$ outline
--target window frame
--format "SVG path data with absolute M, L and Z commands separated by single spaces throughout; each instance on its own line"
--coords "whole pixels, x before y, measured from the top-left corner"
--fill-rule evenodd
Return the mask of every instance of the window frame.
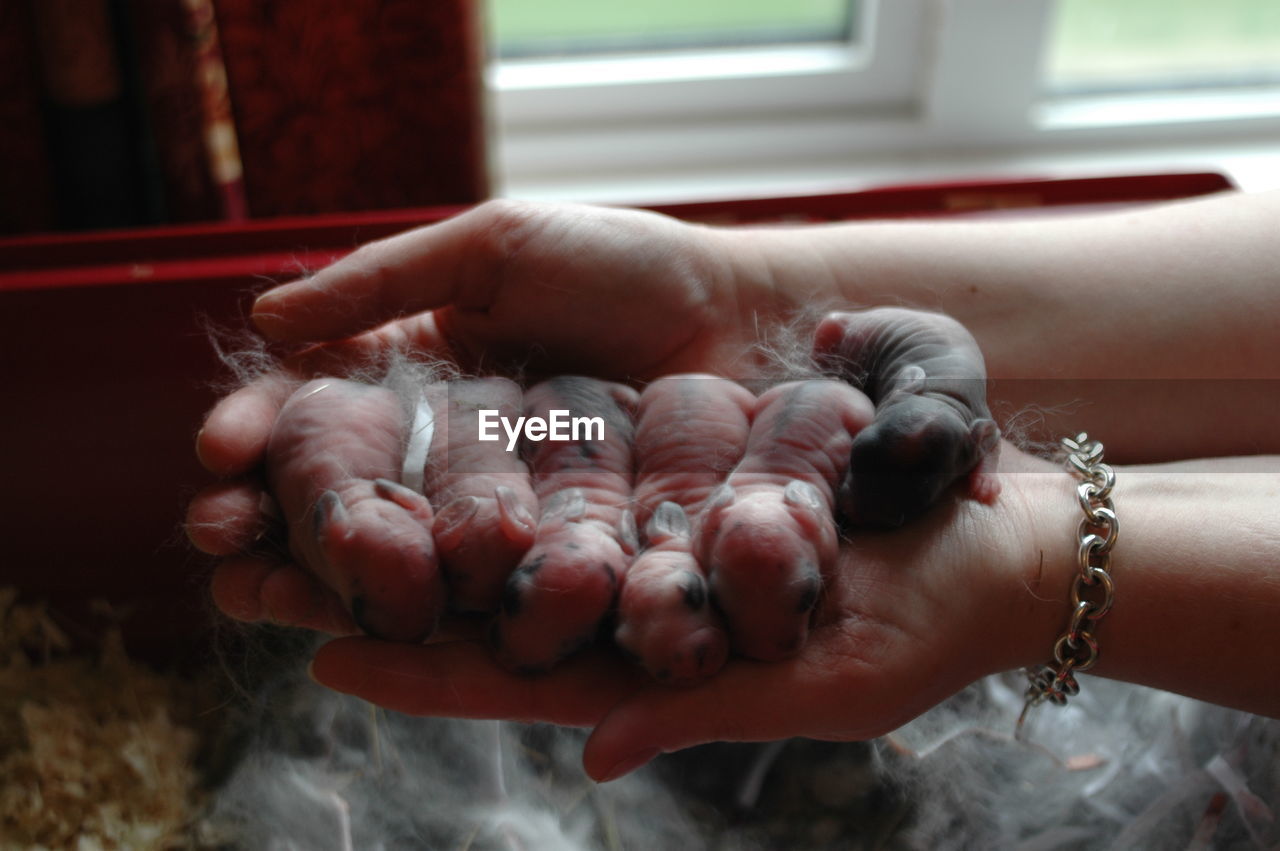
M 515 60 L 490 66 L 498 184 L 504 187 L 583 179 L 590 175 L 690 174 L 706 168 L 768 168 L 783 162 L 856 157 L 912 157 L 1003 149 L 1013 156 L 1047 149 L 1217 139 L 1254 143 L 1280 134 L 1280 86 L 1068 96 L 1046 94 L 1042 71 L 1057 0 L 863 0 L 857 31 L 873 34 L 870 46 L 822 44 L 547 61 Z

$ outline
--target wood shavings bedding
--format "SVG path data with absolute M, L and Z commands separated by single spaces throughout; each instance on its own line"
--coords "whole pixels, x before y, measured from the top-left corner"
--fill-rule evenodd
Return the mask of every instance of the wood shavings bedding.
M 44 849 L 100 850 L 193 848 L 189 828 L 199 811 L 201 794 L 194 759 L 200 739 L 192 724 L 195 690 L 191 684 L 159 675 L 127 658 L 117 629 L 108 630 L 97 660 L 70 654 L 70 642 L 40 605 L 19 604 L 14 589 L 0 589 L 0 851 Z

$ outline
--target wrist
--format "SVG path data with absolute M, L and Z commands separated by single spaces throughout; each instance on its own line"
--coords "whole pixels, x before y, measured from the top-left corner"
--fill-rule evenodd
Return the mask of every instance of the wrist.
M 741 304 L 750 305 L 760 318 L 772 322 L 787 322 L 805 311 L 852 305 L 842 296 L 831 268 L 808 229 L 776 228 L 705 228 L 705 235 L 711 250 L 719 255 L 727 279 Z
M 1077 481 L 1058 463 L 1016 452 L 1021 460 L 1003 478 L 1001 498 L 1010 513 L 1017 542 L 1008 572 L 1003 603 L 1007 614 L 1007 633 L 996 643 L 992 671 L 1009 670 L 1041 664 L 1051 658 L 1053 647 L 1071 616 L 1070 592 L 1077 569 L 1076 559 L 1080 510 L 1075 496 Z
M 1273 648 L 1280 645 L 1280 584 L 1274 581 L 1280 525 L 1274 510 L 1280 479 L 1280 456 L 1257 456 L 1245 458 L 1211 459 L 1148 467 L 1117 467 L 1114 501 L 1123 530 L 1113 554 L 1116 595 L 1115 608 L 1097 622 L 1098 666 L 1089 673 L 1161 688 L 1249 711 L 1280 716 L 1280 696 L 1269 673 L 1273 666 Z M 1033 564 L 1023 578 L 1040 576 L 1033 595 L 1030 581 L 1020 594 L 1016 580 L 1010 583 L 1011 652 L 1004 668 L 1046 663 L 1071 619 L 1071 588 L 1076 576 L 1081 510 L 1074 497 L 1075 479 L 1063 472 L 1056 486 L 1048 477 L 1022 480 L 1013 488 L 1026 512 L 1030 549 L 1045 551 L 1044 570 Z

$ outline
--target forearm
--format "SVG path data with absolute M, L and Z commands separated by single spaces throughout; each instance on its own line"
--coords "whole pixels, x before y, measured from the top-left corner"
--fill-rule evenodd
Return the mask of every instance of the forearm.
M 742 279 L 765 295 L 775 312 L 784 313 L 809 306 L 906 304 L 946 312 L 963 322 L 978 339 L 987 361 L 996 409 L 1008 416 L 1032 405 L 1049 409 L 1031 436 L 1044 439 L 1082 423 L 1106 437 L 1115 457 L 1128 461 L 1280 450 L 1280 394 L 1270 382 L 1280 379 L 1280 251 L 1271 235 L 1280 219 L 1280 192 L 1255 195 L 1235 194 L 1120 213 L 1013 221 L 896 222 L 727 232 Z
M 1115 587 L 1114 608 L 1095 624 L 1100 649 L 1099 662 L 1091 673 L 1161 688 L 1246 710 L 1280 718 L 1280 664 L 1275 653 L 1280 646 L 1280 455 L 1242 459 L 1216 459 L 1155 466 L 1118 468 L 1113 498 L 1121 530 L 1110 560 Z M 1069 593 L 1078 568 L 1075 555 L 1081 512 L 1074 495 L 1076 480 L 1065 473 L 1038 475 L 1019 484 L 1033 517 L 1034 538 L 1010 609 L 1016 637 L 1008 645 L 1018 656 L 1002 659 L 1002 668 L 1046 662 L 1070 615 Z

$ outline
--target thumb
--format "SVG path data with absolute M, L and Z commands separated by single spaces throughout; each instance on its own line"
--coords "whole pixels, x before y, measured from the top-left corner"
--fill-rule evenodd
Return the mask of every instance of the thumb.
M 691 689 L 652 685 L 615 704 L 597 725 L 585 745 L 583 759 L 585 772 L 599 783 L 616 779 L 646 764 L 659 754 L 714 741 L 769 741 L 810 733 L 822 709 L 818 685 L 808 676 L 799 660 L 768 664 L 736 660 L 713 679 Z

